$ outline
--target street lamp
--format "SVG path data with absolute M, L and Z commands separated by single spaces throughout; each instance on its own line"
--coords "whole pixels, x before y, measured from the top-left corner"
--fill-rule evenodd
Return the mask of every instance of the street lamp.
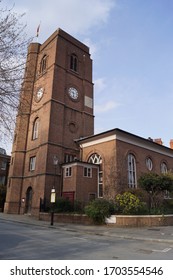
M 54 154 L 53 160 L 53 164 L 55 167 L 54 181 L 54 185 L 51 190 L 51 195 L 50 199 L 51 205 L 51 227 L 54 223 L 54 205 L 56 201 L 56 196 L 55 185 L 56 181 L 55 183 L 56 175 L 56 170 L 58 163 L 58 157 L 55 155 Z
M 53 163 L 56 167 L 58 164 L 58 158 L 55 154 L 53 157 Z
M 53 187 L 51 190 L 51 195 L 50 199 L 51 205 L 51 227 L 54 223 L 54 205 L 56 201 L 56 194 L 54 186 Z
M 55 184 L 56 182 L 55 183 L 56 177 L 56 169 L 58 165 L 58 158 L 55 154 L 53 157 L 53 164 L 55 168 L 54 179 L 54 186 L 55 188 Z

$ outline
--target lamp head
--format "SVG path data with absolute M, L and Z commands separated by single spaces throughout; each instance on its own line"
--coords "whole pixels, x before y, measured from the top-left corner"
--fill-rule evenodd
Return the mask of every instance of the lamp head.
M 53 157 L 53 163 L 56 167 L 58 164 L 58 158 L 55 154 Z

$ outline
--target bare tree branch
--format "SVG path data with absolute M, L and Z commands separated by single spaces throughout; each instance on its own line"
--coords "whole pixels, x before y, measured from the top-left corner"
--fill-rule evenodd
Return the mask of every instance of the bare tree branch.
M 16 112 L 19 104 L 19 100 L 21 88 L 21 84 L 23 79 L 25 66 L 26 55 L 27 47 L 31 40 L 26 38 L 25 30 L 26 26 L 22 21 L 24 14 L 19 15 L 13 12 L 13 7 L 9 9 L 3 7 L 3 2 L 4 1 L 0 0 L 0 140 L 5 139 L 12 140 L 12 137 L 14 129 Z

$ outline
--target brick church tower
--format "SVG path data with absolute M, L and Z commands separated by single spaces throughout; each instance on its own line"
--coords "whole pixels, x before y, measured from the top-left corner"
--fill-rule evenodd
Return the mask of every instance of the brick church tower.
M 15 136 L 13 146 L 5 208 L 4 212 L 9 213 L 30 213 L 33 215 L 38 215 L 40 207 L 40 203 L 50 200 L 50 193 L 53 186 L 55 187 L 57 195 L 61 197 L 62 179 L 61 165 L 66 162 L 71 161 L 79 157 L 79 148 L 74 139 L 77 139 L 94 134 L 93 98 L 92 65 L 88 47 L 60 29 L 59 29 L 42 44 L 36 43 L 31 43 L 28 50 L 25 75 L 21 93 L 20 104 L 16 122 Z M 53 163 L 53 159 L 58 160 Z

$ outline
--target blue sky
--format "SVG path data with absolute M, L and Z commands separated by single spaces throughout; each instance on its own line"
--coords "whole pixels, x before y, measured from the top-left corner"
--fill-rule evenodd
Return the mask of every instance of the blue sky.
M 114 128 L 119 128 L 146 138 L 162 138 L 164 145 L 169 146 L 169 140 L 173 138 L 173 115 L 172 111 L 173 99 L 173 0 L 167 0 L 67 0 L 51 0 L 47 1 L 39 0 L 31 0 L 27 1 L 19 0 L 3 0 L 3 5 L 11 5 L 15 2 L 14 10 L 19 13 L 26 12 L 25 20 L 27 24 L 27 30 L 28 36 L 35 36 L 37 27 L 41 21 L 39 42 L 42 43 L 59 27 L 69 33 L 89 46 L 93 63 L 93 75 L 95 102 L 95 133 L 97 133 Z

